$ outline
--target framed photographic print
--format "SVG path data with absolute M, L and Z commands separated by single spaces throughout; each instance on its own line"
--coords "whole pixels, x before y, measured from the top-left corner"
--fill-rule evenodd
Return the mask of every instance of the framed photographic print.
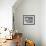
M 35 23 L 35 15 L 23 15 L 23 24 L 26 25 L 34 25 Z

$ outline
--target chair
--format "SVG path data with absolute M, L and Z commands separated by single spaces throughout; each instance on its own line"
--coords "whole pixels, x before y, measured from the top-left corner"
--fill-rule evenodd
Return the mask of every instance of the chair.
M 31 40 L 26 40 L 25 42 L 25 46 L 35 46 L 35 43 Z

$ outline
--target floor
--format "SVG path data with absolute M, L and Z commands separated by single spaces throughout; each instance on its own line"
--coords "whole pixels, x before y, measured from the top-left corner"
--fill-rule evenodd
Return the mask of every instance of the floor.
M 6 42 L 2 43 L 0 46 L 16 46 L 15 41 L 15 39 L 11 40 L 6 40 Z
M 16 33 L 16 35 L 14 35 L 14 37 L 12 37 L 13 39 L 11 40 L 2 39 L 2 38 L 0 38 L 0 46 L 17 46 L 20 45 L 20 46 L 23 46 L 23 44 L 22 41 L 24 41 L 22 40 L 22 37 L 20 37 L 21 36 L 21 33 Z M 4 40 L 5 42 L 3 42 Z M 2 42 L 3 42 L 3 43 Z M 19 43 L 18 43 L 19 42 Z

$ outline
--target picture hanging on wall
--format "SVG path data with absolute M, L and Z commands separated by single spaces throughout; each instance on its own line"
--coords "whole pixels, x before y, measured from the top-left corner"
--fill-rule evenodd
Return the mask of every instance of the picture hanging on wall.
M 23 24 L 26 25 L 34 25 L 35 23 L 35 15 L 23 15 Z

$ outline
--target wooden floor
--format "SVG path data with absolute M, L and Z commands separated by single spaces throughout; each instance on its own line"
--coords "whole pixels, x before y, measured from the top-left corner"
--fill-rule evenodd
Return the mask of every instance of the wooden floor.
M 2 43 L 0 46 L 16 46 L 15 43 L 15 39 L 11 40 L 6 40 L 6 42 Z

